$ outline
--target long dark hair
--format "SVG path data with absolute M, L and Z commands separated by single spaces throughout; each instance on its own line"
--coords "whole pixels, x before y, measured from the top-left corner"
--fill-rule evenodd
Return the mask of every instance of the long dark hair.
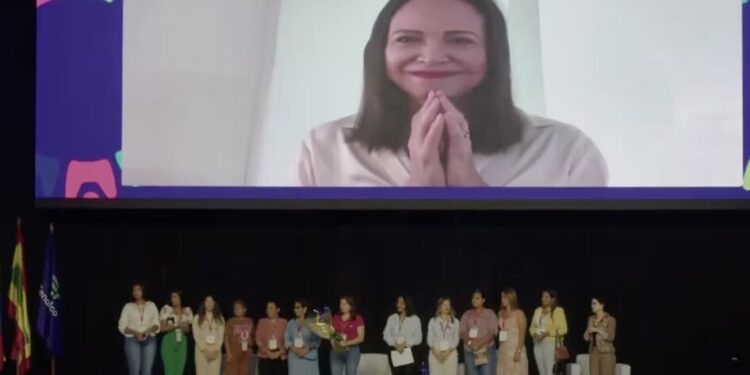
M 521 139 L 523 118 L 513 103 L 511 83 L 510 53 L 506 21 L 502 13 L 493 0 L 462 0 L 469 3 L 483 16 L 486 37 L 485 46 L 487 53 L 487 70 L 485 79 L 466 96 L 466 108 L 461 108 L 470 126 L 473 151 L 488 154 L 503 150 Z M 410 135 L 411 110 L 409 96 L 392 82 L 387 75 L 385 53 L 391 21 L 398 10 L 410 0 L 390 0 L 381 11 L 376 20 L 364 53 L 364 89 L 354 129 L 346 136 L 348 141 L 361 143 L 370 151 L 384 148 L 397 151 L 405 147 Z
M 218 303 L 212 295 L 207 295 L 202 301 L 198 310 L 198 320 L 199 324 L 203 324 L 206 314 L 205 302 L 208 298 L 212 298 L 214 301 L 214 308 L 213 312 L 214 318 L 223 324 L 224 322 L 224 318 L 220 307 Z
M 345 300 L 350 306 L 350 310 L 349 315 L 350 313 L 350 320 L 353 321 L 357 317 L 356 304 L 355 299 L 351 296 L 343 296 L 339 299 L 341 300 Z
M 555 309 L 559 306 L 558 295 L 556 291 L 552 289 L 546 289 L 542 291 L 543 294 L 546 293 L 549 295 L 552 301 L 551 306 L 551 310 L 553 313 Z
M 413 301 L 410 297 L 402 295 L 399 295 L 396 300 L 398 301 L 398 298 L 403 298 L 405 305 L 405 313 L 406 317 L 410 317 L 416 314 L 416 310 Z

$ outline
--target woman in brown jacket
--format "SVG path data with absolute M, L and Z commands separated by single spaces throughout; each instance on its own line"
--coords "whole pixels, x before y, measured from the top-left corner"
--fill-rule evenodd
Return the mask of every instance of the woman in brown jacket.
M 589 342 L 590 370 L 590 375 L 615 375 L 616 362 L 614 342 L 616 331 L 616 320 L 604 310 L 605 306 L 605 301 L 601 298 L 592 298 L 591 308 L 594 314 L 589 318 L 587 330 L 584 335 L 584 339 Z

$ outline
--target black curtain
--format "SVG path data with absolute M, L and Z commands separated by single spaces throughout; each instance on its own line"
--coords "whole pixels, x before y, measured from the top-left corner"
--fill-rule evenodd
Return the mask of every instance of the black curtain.
M 493 215 L 465 216 L 456 222 L 427 219 L 425 214 L 306 213 L 291 214 L 250 212 L 80 212 L 40 212 L 27 251 L 31 292 L 37 285 L 47 221 L 56 220 L 64 308 L 66 357 L 60 362 L 63 373 L 95 373 L 90 369 L 105 369 L 111 374 L 125 373 L 121 337 L 115 327 L 121 307 L 128 300 L 132 280 L 145 281 L 150 298 L 161 307 L 172 289 L 184 291 L 185 302 L 196 309 L 204 295 L 213 294 L 226 314 L 231 314 L 231 302 L 240 297 L 248 302 L 250 316 L 256 320 L 263 315 L 266 300 L 280 302 L 283 317 L 291 317 L 293 299 L 304 298 L 314 307 L 336 308 L 340 294 L 353 295 L 368 327 L 363 352 L 387 352 L 381 333 L 398 295 L 412 296 L 425 328 L 439 297 L 450 296 L 460 313 L 468 309 L 472 289 L 482 288 L 488 295 L 487 307 L 497 310 L 501 288 L 508 286 L 518 289 L 521 305 L 529 316 L 538 305 L 542 289 L 557 289 L 571 328 L 568 343 L 574 355 L 587 350 L 582 337 L 592 295 L 602 295 L 608 300 L 608 309 L 618 320 L 618 361 L 631 364 L 638 374 L 696 373 L 731 373 L 731 355 L 742 354 L 741 341 L 748 332 L 736 329 L 748 313 L 748 300 L 740 285 L 748 257 L 742 244 L 746 234 L 744 228 L 684 226 L 535 225 L 528 223 L 543 214 L 516 214 L 525 220 L 515 224 L 489 222 Z M 36 367 L 47 367 L 43 348 L 37 345 Z M 322 355 L 321 370 L 328 373 L 327 355 Z M 37 301 L 31 296 L 32 321 Z M 441 213 L 442 217 L 457 217 L 461 214 Z

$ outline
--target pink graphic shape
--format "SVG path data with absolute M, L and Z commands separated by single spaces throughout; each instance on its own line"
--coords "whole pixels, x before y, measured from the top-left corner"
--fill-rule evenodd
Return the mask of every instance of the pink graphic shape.
M 36 3 L 36 7 L 38 8 L 46 4 L 47 3 L 53 1 L 51 0 L 37 0 Z
M 112 165 L 109 160 L 104 159 L 96 161 L 79 161 L 73 160 L 68 165 L 65 182 L 65 198 L 77 198 L 82 185 L 86 183 L 94 183 L 98 185 L 104 193 L 106 197 L 100 197 L 97 193 L 91 192 L 86 192 L 83 197 L 87 199 L 106 198 L 115 198 L 117 195 L 117 189 Z

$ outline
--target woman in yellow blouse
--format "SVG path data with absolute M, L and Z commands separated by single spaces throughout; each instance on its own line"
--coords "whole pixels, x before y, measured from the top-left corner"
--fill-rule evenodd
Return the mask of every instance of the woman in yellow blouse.
M 532 318 L 529 332 L 534 342 L 534 355 L 540 375 L 552 375 L 553 368 L 555 364 L 555 353 L 556 341 L 558 337 L 563 337 L 568 333 L 568 328 L 564 309 L 557 304 L 557 292 L 550 290 L 546 290 L 542 292 L 542 305 L 536 309 Z

